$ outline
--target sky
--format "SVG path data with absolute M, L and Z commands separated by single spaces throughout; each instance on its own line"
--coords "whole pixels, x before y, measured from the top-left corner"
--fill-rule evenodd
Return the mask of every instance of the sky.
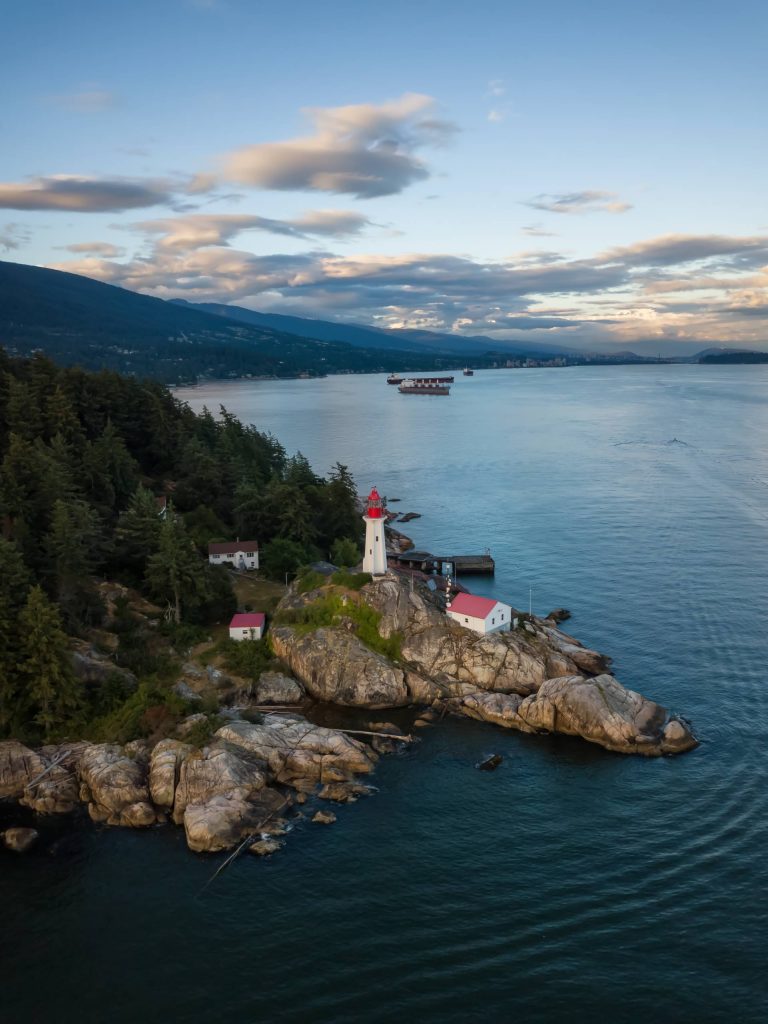
M 0 259 L 66 270 L 163 298 L 232 303 L 260 310 L 395 328 L 404 326 L 609 351 L 680 354 L 715 345 L 768 350 L 768 58 L 768 7 L 762 2 L 537 3 L 489 0 L 295 1 L 287 5 L 255 0 L 74 0 L 4 0 L 0 122 Z

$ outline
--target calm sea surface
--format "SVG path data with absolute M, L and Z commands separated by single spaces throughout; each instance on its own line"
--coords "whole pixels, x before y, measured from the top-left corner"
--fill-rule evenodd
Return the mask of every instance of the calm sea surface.
M 572 632 L 613 656 L 620 680 L 691 718 L 703 743 L 696 752 L 674 759 L 649 760 L 612 754 L 574 739 L 525 736 L 458 719 L 432 729 L 405 755 L 381 760 L 374 797 L 340 809 L 334 827 L 298 824 L 281 855 L 265 860 L 244 856 L 204 889 L 219 860 L 187 853 L 181 829 L 159 828 L 149 834 L 83 825 L 51 854 L 46 848 L 24 858 L 0 857 L 0 1018 L 5 1022 L 340 1022 L 764 1022 L 768 1016 L 768 367 L 651 366 L 483 372 L 457 381 L 449 398 L 401 396 L 379 376 L 331 377 L 325 380 L 215 384 L 179 393 L 195 408 L 224 406 L 304 453 L 322 473 L 338 460 L 348 464 L 360 484 L 402 499 L 397 508 L 423 514 L 406 528 L 419 546 L 460 554 L 490 549 L 497 561 L 497 577 L 471 584 L 476 591 L 503 597 L 542 614 L 560 604 L 573 610 Z M 505 755 L 495 774 L 476 772 L 474 762 L 492 751 Z

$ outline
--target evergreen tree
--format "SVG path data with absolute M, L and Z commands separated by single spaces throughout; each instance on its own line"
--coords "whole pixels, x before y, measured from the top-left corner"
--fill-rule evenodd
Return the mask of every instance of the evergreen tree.
M 334 541 L 331 551 L 331 560 L 333 564 L 341 567 L 348 568 L 356 566 L 361 560 L 360 552 L 355 542 L 347 538 L 341 538 Z
M 44 540 L 48 570 L 53 580 L 52 589 L 67 620 L 76 629 L 88 616 L 88 612 L 94 605 L 91 576 L 102 560 L 102 533 L 98 517 L 88 504 L 79 500 L 57 500 L 54 504 L 50 530 Z
M 128 509 L 120 515 L 116 529 L 116 545 L 115 560 L 118 565 L 127 567 L 134 575 L 137 580 L 143 577 L 148 559 L 158 550 L 162 525 L 156 500 L 151 491 L 139 484 L 131 499 Z
M 35 723 L 40 726 L 46 739 L 50 738 L 54 728 L 63 724 L 78 710 L 82 700 L 82 687 L 73 672 L 68 639 L 62 628 L 59 612 L 49 601 L 40 586 L 34 586 L 19 617 L 20 637 L 19 677 L 23 685 L 23 698 L 34 716 Z
M 181 623 L 183 594 L 184 604 L 196 604 L 204 594 L 203 564 L 187 533 L 182 520 L 175 516 L 170 506 L 166 518 L 161 527 L 158 550 L 149 558 L 146 573 L 146 580 L 157 596 L 172 602 L 175 623 Z

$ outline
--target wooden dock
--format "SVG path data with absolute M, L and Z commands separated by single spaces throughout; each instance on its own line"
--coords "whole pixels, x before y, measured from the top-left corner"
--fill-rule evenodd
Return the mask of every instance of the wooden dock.
M 495 561 L 489 553 L 474 555 L 436 555 L 428 552 L 412 550 L 400 553 L 388 552 L 388 560 L 392 567 L 415 570 L 428 575 L 450 576 L 454 578 L 466 575 L 493 575 L 495 571 Z

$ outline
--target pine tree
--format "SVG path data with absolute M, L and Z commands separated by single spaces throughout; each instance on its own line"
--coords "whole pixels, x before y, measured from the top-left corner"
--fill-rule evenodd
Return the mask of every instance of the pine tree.
M 161 527 L 158 551 L 149 558 L 146 573 L 147 581 L 157 595 L 172 602 L 175 623 L 181 623 L 182 600 L 194 604 L 204 595 L 205 585 L 202 562 L 181 520 L 175 516 L 170 506 L 166 518 Z
M 43 731 L 45 738 L 49 739 L 55 727 L 62 725 L 79 708 L 82 698 L 82 687 L 73 672 L 68 639 L 63 630 L 58 610 L 47 598 L 39 585 L 30 590 L 26 604 L 19 617 L 20 645 L 19 676 L 24 688 L 23 696 L 34 714 L 34 721 Z
M 47 557 L 46 567 L 53 577 L 53 591 L 70 624 L 78 626 L 88 608 L 93 590 L 91 577 L 102 560 L 102 529 L 97 515 L 85 502 L 78 500 L 58 500 L 54 503 L 50 529 L 44 539 L 44 547 Z
M 140 484 L 132 496 L 127 510 L 120 515 L 116 530 L 116 561 L 121 565 L 125 565 L 140 577 L 144 574 L 149 557 L 158 551 L 162 526 L 156 500 L 152 493 Z

